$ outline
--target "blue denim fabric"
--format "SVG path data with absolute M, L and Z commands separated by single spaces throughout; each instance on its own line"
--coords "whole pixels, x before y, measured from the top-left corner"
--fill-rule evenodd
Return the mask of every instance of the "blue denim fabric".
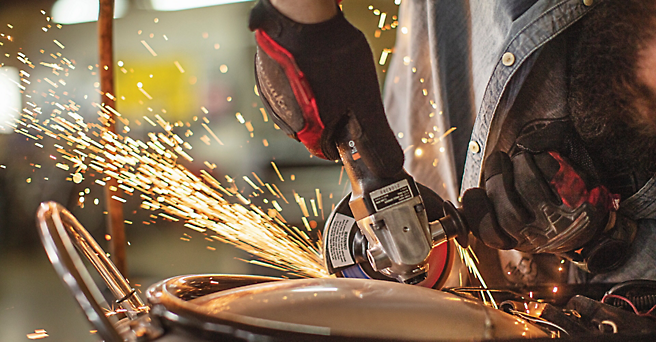
M 620 213 L 635 220 L 646 219 L 656 219 L 656 176 L 650 179 L 640 190 L 630 197 L 623 201 L 621 203 Z
M 403 135 L 400 142 L 406 152 L 406 169 L 420 182 L 428 186 L 445 198 L 455 201 L 462 191 L 479 185 L 482 164 L 493 118 L 509 109 L 500 107 L 501 94 L 516 94 L 528 72 L 541 47 L 579 19 L 594 6 L 585 6 L 582 0 L 474 0 L 464 1 L 442 0 L 413 0 L 403 2 L 400 9 L 397 39 L 393 57 L 388 70 L 384 94 L 388 118 L 394 131 Z M 506 66 L 501 58 L 508 52 L 513 53 L 514 61 Z M 505 101 L 505 105 L 510 106 L 513 101 Z

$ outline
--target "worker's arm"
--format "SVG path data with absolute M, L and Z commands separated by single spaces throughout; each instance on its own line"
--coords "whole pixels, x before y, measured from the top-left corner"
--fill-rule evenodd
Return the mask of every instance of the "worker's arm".
M 385 117 L 373 55 L 365 36 L 346 20 L 335 0 L 260 0 L 251 11 L 249 26 L 254 32 L 258 48 L 255 60 L 257 84 L 264 105 L 278 126 L 290 136 L 302 142 L 313 155 L 330 160 L 340 159 L 336 144 L 337 137 L 344 132 L 347 122 L 353 122 L 361 147 L 359 155 L 373 173 L 381 177 L 396 176 L 403 168 L 403 153 Z

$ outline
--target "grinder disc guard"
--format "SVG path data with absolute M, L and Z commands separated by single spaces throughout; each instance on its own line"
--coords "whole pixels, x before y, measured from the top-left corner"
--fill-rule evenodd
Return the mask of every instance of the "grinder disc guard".
M 330 273 L 339 277 L 373 279 L 392 281 L 397 280 L 375 271 L 370 264 L 365 254 L 369 244 L 358 227 L 348 203 L 351 194 L 347 194 L 337 205 L 326 221 L 323 232 L 322 253 L 326 270 Z M 453 241 L 448 241 L 432 248 L 428 258 L 428 268 L 427 278 L 418 285 L 438 289 L 444 285 L 452 267 L 456 247 Z M 417 184 L 426 208 L 429 221 L 437 220 L 443 216 L 442 199 L 431 190 L 421 184 Z

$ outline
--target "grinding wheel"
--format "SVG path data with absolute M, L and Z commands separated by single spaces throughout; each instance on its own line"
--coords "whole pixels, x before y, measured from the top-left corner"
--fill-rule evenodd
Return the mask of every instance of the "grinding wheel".
M 328 272 L 338 277 L 372 279 L 395 281 L 397 280 L 374 271 L 366 256 L 366 251 L 368 247 L 368 243 L 358 227 L 348 203 L 350 197 L 350 193 L 340 201 L 326 221 L 323 232 L 322 254 L 324 258 L 325 267 Z M 455 243 L 451 240 L 433 247 L 428 257 L 428 271 L 426 279 L 417 285 L 437 289 L 442 288 L 452 268 L 456 249 Z M 443 216 L 442 204 L 443 200 L 431 190 L 421 184 L 417 184 L 426 208 L 429 221 L 437 220 Z

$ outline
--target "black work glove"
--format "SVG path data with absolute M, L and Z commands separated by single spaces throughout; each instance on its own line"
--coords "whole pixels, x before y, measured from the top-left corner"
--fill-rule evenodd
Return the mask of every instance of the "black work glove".
M 273 7 L 268 0 L 260 0 L 251 11 L 249 28 L 254 31 L 258 47 L 255 62 L 257 86 L 264 105 L 276 124 L 290 136 L 302 142 L 311 153 L 324 159 L 335 160 L 339 159 L 334 136 L 339 132 L 348 120 L 356 119 L 368 145 L 360 147 L 368 152 L 362 158 L 371 170 L 381 176 L 395 175 L 402 169 L 403 153 L 388 124 L 385 116 L 372 53 L 364 35 L 347 21 L 339 9 L 336 16 L 325 22 L 314 24 L 300 24 L 284 16 Z
M 563 253 L 580 249 L 614 223 L 617 199 L 600 183 L 588 156 L 569 119 L 534 121 L 523 128 L 509 154 L 494 151 L 485 161 L 485 190 L 478 188 L 468 190 L 463 196 L 463 207 L 472 233 L 488 246 L 500 249 L 513 249 L 533 253 Z

